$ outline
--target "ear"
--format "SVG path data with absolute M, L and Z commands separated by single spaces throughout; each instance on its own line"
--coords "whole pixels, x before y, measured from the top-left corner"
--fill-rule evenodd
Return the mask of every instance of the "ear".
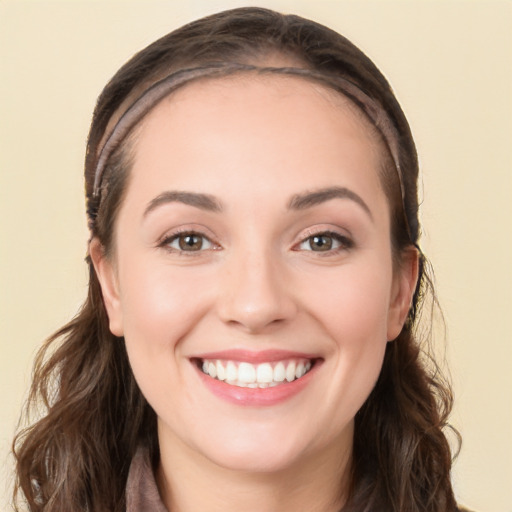
M 388 313 L 387 334 L 387 339 L 390 341 L 394 340 L 400 333 L 407 318 L 412 302 L 418 278 L 419 268 L 419 255 L 416 248 L 410 247 L 403 252 L 400 257 L 400 262 L 395 272 L 394 280 Z
M 121 303 L 120 299 L 118 282 L 115 268 L 110 258 L 105 255 L 105 251 L 103 246 L 97 238 L 93 238 L 89 244 L 89 253 L 97 276 L 101 287 L 104 302 L 109 320 L 110 331 L 116 336 L 123 337 L 123 320 Z

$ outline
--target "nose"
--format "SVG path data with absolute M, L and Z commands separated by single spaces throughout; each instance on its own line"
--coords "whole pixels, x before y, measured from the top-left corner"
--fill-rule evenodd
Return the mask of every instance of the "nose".
M 218 307 L 219 316 L 223 322 L 239 327 L 248 332 L 253 333 L 265 332 L 292 319 L 297 312 L 297 305 L 293 297 L 293 288 L 287 274 L 284 264 L 270 254 L 248 251 L 238 257 L 230 259 L 220 285 Z

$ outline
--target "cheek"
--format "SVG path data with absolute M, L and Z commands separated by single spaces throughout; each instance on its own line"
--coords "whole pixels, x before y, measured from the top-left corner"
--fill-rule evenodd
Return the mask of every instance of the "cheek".
M 183 427 L 172 412 L 186 406 L 188 408 L 197 400 L 187 383 L 190 376 L 184 369 L 190 372 L 188 361 L 183 354 L 186 337 L 195 330 L 206 308 L 205 304 L 211 302 L 207 294 L 208 288 L 202 286 L 202 276 L 196 273 L 173 269 L 167 266 L 130 264 L 126 266 L 131 270 L 125 274 L 121 296 L 123 309 L 125 344 L 133 374 L 143 395 L 159 417 L 164 418 L 167 425 L 173 425 L 173 430 L 180 431 Z
M 193 331 L 199 319 L 203 314 L 210 299 L 207 286 L 203 286 L 205 277 L 191 269 L 179 269 L 149 261 L 137 261 L 136 257 L 126 258 L 120 270 L 120 280 L 122 284 L 120 295 L 123 314 L 123 324 L 125 341 L 135 376 L 147 374 L 152 380 L 156 380 L 161 376 L 152 370 L 156 367 L 165 366 L 166 370 L 172 370 L 176 362 L 176 358 L 170 356 L 174 354 L 179 357 L 182 346 L 180 342 L 183 337 Z
M 331 341 L 327 361 L 331 361 L 333 380 L 326 393 L 326 403 L 343 405 L 338 410 L 341 423 L 354 416 L 369 395 L 379 376 L 387 343 L 387 319 L 391 281 L 391 272 L 383 265 L 377 262 L 357 272 L 355 267 L 341 269 L 327 280 L 328 285 L 321 291 L 316 287 L 310 287 L 311 291 L 308 300 L 310 308 Z
M 349 265 L 331 273 L 323 280 L 325 284 L 321 287 L 321 282 L 309 283 L 307 296 L 310 307 L 315 309 L 316 315 L 330 332 L 333 338 L 343 344 L 352 344 L 358 347 L 374 340 L 386 340 L 387 324 L 391 286 L 391 273 L 386 265 L 376 261 L 374 265 Z

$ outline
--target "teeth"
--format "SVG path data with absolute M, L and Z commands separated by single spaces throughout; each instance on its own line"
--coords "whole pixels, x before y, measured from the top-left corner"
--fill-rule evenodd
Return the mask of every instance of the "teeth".
M 254 366 L 250 364 L 245 362 L 241 362 L 238 367 L 238 380 L 247 384 L 256 382 L 256 370 Z M 259 377 L 257 381 L 260 381 Z
M 220 361 L 217 361 L 216 363 L 217 379 L 222 381 L 226 379 L 226 371 L 224 367 Z
M 270 364 L 269 363 L 265 363 L 257 366 L 257 379 L 256 379 L 258 383 L 267 383 L 267 384 L 273 381 L 273 370 Z
M 285 376 L 287 381 L 290 382 L 294 380 L 295 380 L 296 376 L 295 377 L 296 370 L 296 366 L 294 362 L 292 362 L 287 365 Z
M 226 380 L 233 381 L 239 380 L 238 379 L 238 371 L 236 366 L 233 362 L 229 361 L 227 364 L 226 371 Z
M 311 360 L 302 360 L 280 361 L 276 363 L 271 363 L 267 362 L 256 365 L 246 362 L 241 362 L 214 360 L 204 360 L 201 365 L 202 371 L 212 378 L 219 380 L 224 381 L 228 384 L 240 387 L 259 388 L 273 387 L 283 383 L 290 382 L 302 377 L 311 369 L 312 365 Z
M 286 369 L 283 363 L 279 362 L 275 367 L 274 370 L 273 381 L 278 382 L 282 382 L 285 380 L 286 376 Z

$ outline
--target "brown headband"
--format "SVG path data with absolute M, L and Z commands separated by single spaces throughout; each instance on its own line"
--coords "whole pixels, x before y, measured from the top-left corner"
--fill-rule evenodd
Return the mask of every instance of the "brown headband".
M 399 162 L 398 133 L 384 109 L 357 86 L 344 78 L 317 72 L 308 69 L 292 67 L 260 67 L 252 65 L 234 63 L 224 64 L 220 63 L 176 71 L 165 77 L 144 90 L 141 95 L 130 104 L 109 131 L 104 136 L 97 151 L 97 157 L 94 174 L 93 196 L 99 204 L 102 177 L 106 166 L 111 155 L 119 146 L 135 125 L 154 107 L 164 98 L 181 86 L 198 79 L 209 77 L 220 77 L 244 72 L 273 73 L 292 76 L 296 76 L 316 81 L 343 94 L 355 103 L 366 115 L 378 130 L 384 141 L 394 162 L 401 189 L 403 207 L 405 198 L 404 182 Z M 92 221 L 95 215 L 93 212 L 89 212 Z M 407 216 L 404 217 L 408 227 Z

